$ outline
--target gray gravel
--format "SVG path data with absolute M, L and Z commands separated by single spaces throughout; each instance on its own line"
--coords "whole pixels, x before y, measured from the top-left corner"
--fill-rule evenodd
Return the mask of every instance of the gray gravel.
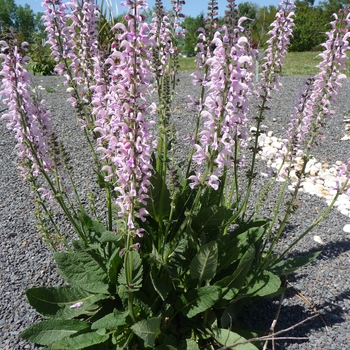
M 293 287 L 288 289 L 277 324 L 277 330 L 291 326 L 318 312 L 320 316 L 283 335 L 291 337 L 308 337 L 308 341 L 282 340 L 275 343 L 275 349 L 309 349 L 324 350 L 331 349 L 342 350 L 350 349 L 350 244 L 349 235 L 341 230 L 345 224 L 350 223 L 350 219 L 333 210 L 329 216 L 308 236 L 294 249 L 293 253 L 305 253 L 317 250 L 323 250 L 315 262 L 287 278 Z M 28 185 L 18 177 L 14 139 L 2 120 L 0 124 L 0 206 L 1 210 L 0 232 L 2 239 L 0 245 L 1 268 L 0 273 L 0 349 L 38 349 L 33 345 L 21 340 L 18 336 L 20 332 L 40 319 L 26 301 L 24 290 L 36 286 L 61 284 L 62 280 L 58 277 L 51 252 L 39 238 L 34 224 L 32 199 Z M 79 170 L 75 175 L 79 182 L 79 190 L 83 195 L 89 189 L 95 189 L 91 168 L 85 160 L 88 155 L 88 151 L 72 110 L 65 101 L 68 96 L 61 77 L 38 77 L 36 81 L 44 87 L 52 87 L 55 93 L 41 92 L 51 110 L 55 129 L 64 142 Z M 349 157 L 350 141 L 339 141 L 344 135 L 343 115 L 350 110 L 350 80 L 344 80 L 334 119 L 329 122 L 325 130 L 326 138 L 322 147 L 314 150 L 314 156 L 321 161 L 326 161 L 331 164 L 338 160 L 346 161 Z M 278 136 L 282 136 L 297 97 L 297 94 L 306 78 L 302 77 L 282 77 L 283 86 L 280 92 L 276 93 L 272 107 L 264 124 Z M 326 206 L 324 201 L 316 197 L 304 194 L 299 198 L 301 207 L 291 221 L 279 247 L 285 246 L 309 225 Z M 194 113 L 187 108 L 186 96 L 193 93 L 194 89 L 187 74 L 182 73 L 180 86 L 176 95 L 174 119 L 180 140 L 183 140 L 183 132 L 192 129 Z M 265 302 L 257 307 L 252 313 L 247 313 L 246 321 L 252 323 L 259 329 L 268 330 L 276 312 L 278 303 L 278 299 Z M 262 213 L 267 216 L 273 210 L 274 200 L 274 192 L 265 205 Z M 254 190 L 256 194 L 265 180 L 259 176 Z M 313 234 L 319 235 L 325 243 L 321 246 L 313 240 Z M 308 300 L 309 304 L 298 297 L 296 291 L 300 293 Z M 259 169 L 264 169 L 264 163 L 259 161 Z M 266 349 L 273 349 L 270 343 Z

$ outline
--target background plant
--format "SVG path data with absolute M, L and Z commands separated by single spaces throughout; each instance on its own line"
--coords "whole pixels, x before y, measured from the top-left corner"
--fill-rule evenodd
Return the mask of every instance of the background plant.
M 144 12 L 147 2 L 129 0 L 125 22 L 114 23 L 106 46 L 99 41 L 100 12 L 92 1 L 75 1 L 65 4 L 58 0 L 46 0 L 45 22 L 57 73 L 65 76 L 71 96 L 69 101 L 75 109 L 93 156 L 97 181 L 106 198 L 106 208 L 101 212 L 85 207 L 73 180 L 68 156 L 51 127 L 48 109 L 32 88 L 26 66 L 26 45 L 11 37 L 2 42 L 2 94 L 9 109 L 4 116 L 17 139 L 22 176 L 29 181 L 36 196 L 38 227 L 51 245 L 60 274 L 69 284 L 64 286 L 31 288 L 26 293 L 30 304 L 46 319 L 23 332 L 21 337 L 52 349 L 120 349 L 131 348 L 182 349 L 217 348 L 258 349 L 248 340 L 257 336 L 251 329 L 242 330 L 236 327 L 240 311 L 253 300 L 284 293 L 281 277 L 312 261 L 318 253 L 302 257 L 288 257 L 289 250 L 328 214 L 338 194 L 347 188 L 347 169 L 341 168 L 338 192 L 328 209 L 281 254 L 273 250 L 289 218 L 297 210 L 296 199 L 306 175 L 305 169 L 316 140 L 331 114 L 329 106 L 336 96 L 345 66 L 349 20 L 341 15 L 332 21 L 319 65 L 320 71 L 306 86 L 297 104 L 288 129 L 288 139 L 281 153 L 281 166 L 263 190 L 253 211 L 248 208 L 253 184 L 262 123 L 267 117 L 272 91 L 278 87 L 278 74 L 284 61 L 293 28 L 294 4 L 289 1 L 282 2 L 270 29 L 260 82 L 253 85 L 255 71 L 253 53 L 243 27 L 244 18 L 237 19 L 234 0 L 227 1 L 226 19 L 221 28 L 217 28 L 215 2 L 210 1 L 207 27 L 200 29 L 196 60 L 198 70 L 191 75 L 201 90 L 200 96 L 191 98 L 196 114 L 188 159 L 178 165 L 175 133 L 171 118 L 173 98 L 176 90 L 179 49 L 178 44 L 184 36 L 181 30 L 183 1 L 172 1 L 173 10 L 167 14 L 161 1 L 157 1 L 152 22 L 147 24 Z M 272 218 L 259 218 L 259 209 L 276 179 L 284 180 Z M 303 165 L 293 193 L 286 193 L 291 168 L 299 148 L 304 148 Z M 54 199 L 71 223 L 75 233 L 74 238 L 64 235 L 53 212 Z M 259 100 L 254 119 L 255 133 L 252 143 L 247 142 L 249 99 L 254 92 Z M 246 177 L 242 184 L 240 174 L 246 172 Z M 285 206 L 284 197 L 290 197 Z

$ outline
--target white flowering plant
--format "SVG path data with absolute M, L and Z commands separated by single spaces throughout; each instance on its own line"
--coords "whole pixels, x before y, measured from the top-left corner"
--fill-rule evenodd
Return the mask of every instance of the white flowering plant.
M 148 7 L 145 0 L 127 0 L 126 24 L 114 22 L 108 40 L 100 41 L 100 11 L 93 0 L 45 0 L 45 23 L 57 73 L 65 77 L 71 96 L 69 101 L 75 109 L 93 156 L 97 181 L 106 198 L 105 212 L 99 213 L 84 206 L 74 181 L 68 155 L 52 129 L 49 110 L 33 91 L 26 65 L 30 58 L 25 56 L 26 43 L 19 44 L 15 39 L 1 41 L 2 83 L 1 93 L 8 110 L 3 116 L 8 122 L 7 126 L 15 132 L 22 176 L 30 183 L 36 196 L 38 228 L 53 250 L 59 273 L 68 283 L 62 286 L 32 288 L 26 291 L 29 302 L 44 319 L 21 333 L 21 337 L 49 349 L 258 349 L 252 342 L 268 340 L 251 330 L 239 328 L 239 312 L 254 299 L 274 296 L 285 292 L 281 277 L 312 261 L 318 253 L 300 257 L 288 257 L 289 250 L 328 214 L 338 195 L 348 190 L 346 166 L 341 169 L 338 189 L 330 206 L 313 224 L 282 252 L 277 253 L 274 248 L 296 207 L 297 195 L 307 175 L 305 170 L 315 141 L 331 112 L 329 107 L 337 94 L 345 64 L 350 22 L 345 13 L 335 17 L 328 32 L 319 73 L 307 83 L 288 126 L 288 139 L 280 152 L 281 166 L 271 176 L 253 210 L 249 209 L 263 119 L 267 117 L 272 91 L 278 88 L 278 71 L 283 64 L 293 27 L 293 1 L 283 0 L 270 30 L 259 82 L 254 84 L 254 53 L 242 24 L 247 18 L 238 18 L 234 0 L 228 0 L 225 23 L 220 29 L 216 21 L 217 1 L 210 1 L 206 28 L 200 28 L 196 59 L 198 70 L 192 74 L 194 84 L 200 87 L 200 98 L 191 97 L 189 102 L 196 116 L 193 121 L 194 131 L 189 140 L 190 150 L 187 159 L 177 159 L 175 134 L 172 119 L 174 96 L 176 92 L 179 49 L 177 44 L 183 33 L 181 26 L 183 0 L 172 1 L 173 11 L 165 12 L 161 1 L 157 0 L 152 23 L 146 23 L 143 11 Z M 259 209 L 266 195 L 277 179 L 282 180 L 281 193 L 271 218 L 259 217 Z M 302 166 L 288 202 L 283 201 L 297 150 L 304 147 Z M 55 201 L 72 225 L 76 236 L 67 238 L 52 210 Z M 248 140 L 250 124 L 255 124 L 252 147 Z M 256 107 L 250 104 L 253 96 L 259 101 Z M 247 170 L 242 183 L 242 168 Z

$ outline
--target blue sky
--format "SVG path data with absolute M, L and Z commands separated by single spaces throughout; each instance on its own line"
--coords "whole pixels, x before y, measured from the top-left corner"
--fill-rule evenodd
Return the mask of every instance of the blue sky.
M 208 1 L 198 0 L 186 0 L 186 4 L 183 7 L 184 14 L 194 17 L 198 15 L 202 12 L 205 14 L 207 13 L 207 7 Z M 15 3 L 22 6 L 27 3 L 31 8 L 35 12 L 43 11 L 41 4 L 44 0 L 15 0 Z M 249 1 L 257 3 L 261 6 L 266 6 L 271 4 L 277 6 L 280 0 L 256 0 L 258 1 L 250 0 L 236 0 L 236 4 L 239 4 L 241 2 Z M 222 16 L 227 4 L 226 0 L 218 0 L 219 6 L 219 15 Z M 120 12 L 124 12 L 120 7 L 121 0 L 111 0 L 111 4 L 115 3 L 119 6 Z M 170 0 L 163 0 L 163 3 L 166 8 L 170 8 Z M 154 0 L 149 0 L 149 6 L 154 6 Z

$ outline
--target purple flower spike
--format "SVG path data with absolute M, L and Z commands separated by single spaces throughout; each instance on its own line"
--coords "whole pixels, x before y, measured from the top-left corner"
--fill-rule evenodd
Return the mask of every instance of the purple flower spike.
M 151 49 L 152 42 L 149 36 L 149 26 L 145 23 L 141 13 L 146 6 L 146 1 L 129 1 L 128 26 L 115 25 L 116 37 L 119 44 L 112 45 L 112 51 L 108 58 L 103 62 L 104 70 L 108 72 L 109 86 L 105 89 L 101 88 L 103 84 L 97 83 L 93 88 L 93 105 L 96 118 L 95 129 L 99 134 L 97 151 L 101 153 L 102 159 L 106 164 L 103 169 L 106 173 L 105 180 L 113 184 L 117 197 L 116 202 L 119 207 L 119 217 L 123 217 L 129 229 L 135 229 L 135 217 L 145 220 L 144 216 L 148 214 L 144 207 L 148 196 L 149 179 L 152 173 L 151 157 L 152 149 L 152 136 L 149 129 L 152 122 L 146 121 L 146 116 L 154 108 L 145 99 L 152 76 L 150 69 Z M 97 72 L 97 76 L 102 78 L 101 72 Z M 136 235 L 140 235 L 141 231 L 136 231 Z
M 41 173 L 49 173 L 57 169 L 57 164 L 55 164 L 53 151 L 51 147 L 53 135 L 49 118 L 49 111 L 45 106 L 43 101 L 38 100 L 30 85 L 30 79 L 33 75 L 26 70 L 26 61 L 30 59 L 22 54 L 27 43 L 22 43 L 21 47 L 1 41 L 0 46 L 2 52 L 8 51 L 7 54 L 0 54 L 0 59 L 3 60 L 0 75 L 2 76 L 0 93 L 3 99 L 3 103 L 8 106 L 8 111 L 1 117 L 8 120 L 7 128 L 14 131 L 17 142 L 17 149 L 20 160 L 20 165 L 21 175 L 25 178 L 36 177 Z M 39 188 L 39 192 L 42 199 L 47 198 L 51 200 L 53 197 L 51 192 L 47 189 L 43 188 Z

